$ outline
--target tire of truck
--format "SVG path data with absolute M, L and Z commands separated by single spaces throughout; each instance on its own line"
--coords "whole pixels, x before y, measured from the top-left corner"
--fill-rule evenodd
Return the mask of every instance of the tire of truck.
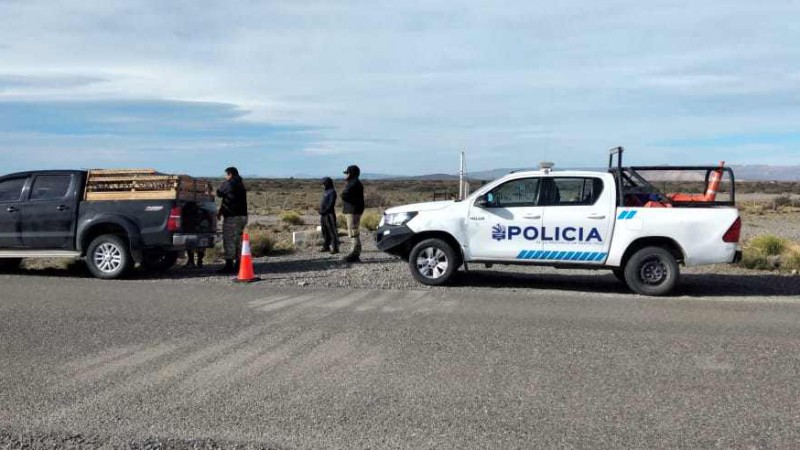
M 22 258 L 4 258 L 0 260 L 0 272 L 13 272 L 19 269 L 20 265 L 22 261 Z
M 659 247 L 645 247 L 635 252 L 626 263 L 624 272 L 627 285 L 634 292 L 641 295 L 654 296 L 664 296 L 670 294 L 676 286 L 680 276 L 678 264 L 675 257 L 666 249 Z
M 146 270 L 155 271 L 165 271 L 173 267 L 179 259 L 180 253 L 176 251 L 148 251 L 143 253 L 142 265 Z
M 116 279 L 122 277 L 132 268 L 134 264 L 129 247 L 123 238 L 115 235 L 101 235 L 93 240 L 88 247 L 86 257 L 86 264 L 93 276 L 102 279 Z
M 458 257 L 455 251 L 450 244 L 440 239 L 434 238 L 425 240 L 417 244 L 412 250 L 409 257 L 409 264 L 412 275 L 418 281 L 423 284 L 431 286 L 438 286 L 446 284 L 457 270 L 460 265 Z

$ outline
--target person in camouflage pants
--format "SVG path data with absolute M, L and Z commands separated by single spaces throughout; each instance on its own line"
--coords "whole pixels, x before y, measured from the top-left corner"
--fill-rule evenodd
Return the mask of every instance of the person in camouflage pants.
M 222 202 L 217 215 L 218 220 L 223 218 L 223 241 L 226 265 L 219 272 L 224 273 L 234 273 L 238 268 L 243 233 L 248 221 L 247 194 L 243 181 L 235 167 L 230 167 L 225 170 L 226 174 L 226 181 L 217 189 L 217 196 L 221 198 Z
M 238 267 L 238 263 L 242 246 L 242 236 L 248 221 L 248 216 L 232 216 L 223 218 L 223 236 L 224 256 L 226 261 L 231 260 L 235 261 L 234 267 Z
M 360 262 L 360 257 L 362 249 L 362 245 L 360 235 L 360 221 L 365 209 L 364 188 L 359 178 L 361 173 L 360 167 L 351 164 L 344 172 L 346 176 L 347 184 L 341 194 L 343 205 L 343 211 L 346 216 L 348 231 L 351 243 L 351 247 L 350 251 L 343 259 L 343 261 L 353 263 Z

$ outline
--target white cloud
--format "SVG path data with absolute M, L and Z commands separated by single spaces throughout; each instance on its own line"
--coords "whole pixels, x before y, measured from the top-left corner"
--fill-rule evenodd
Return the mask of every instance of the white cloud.
M 546 155 L 563 166 L 600 162 L 605 148 L 623 143 L 643 162 L 659 162 L 652 143 L 670 139 L 796 131 L 798 86 L 800 29 L 794 25 L 800 6 L 792 1 L 741 2 L 631 1 L 506 2 L 502 3 L 301 1 L 237 2 L 144 1 L 83 0 L 63 3 L 31 0 L 0 3 L 0 95 L 0 101 L 173 100 L 232 104 L 247 113 L 235 120 L 319 127 L 317 141 L 297 143 L 294 156 L 278 161 L 287 173 L 334 162 L 344 156 L 358 158 L 374 172 L 429 172 L 449 170 L 459 148 L 466 145 L 473 167 L 533 164 Z M 727 147 L 677 155 L 691 162 L 724 159 Z M 41 81 L 3 87 L 2 76 Z M 756 162 L 759 156 L 742 152 L 740 162 Z M 67 79 L 93 81 L 68 84 Z

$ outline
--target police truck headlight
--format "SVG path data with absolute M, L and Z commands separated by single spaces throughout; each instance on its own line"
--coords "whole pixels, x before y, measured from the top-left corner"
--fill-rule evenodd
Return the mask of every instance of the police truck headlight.
M 382 219 L 380 226 L 400 226 L 404 225 L 412 219 L 419 213 L 415 212 L 403 212 L 405 213 L 385 214 Z

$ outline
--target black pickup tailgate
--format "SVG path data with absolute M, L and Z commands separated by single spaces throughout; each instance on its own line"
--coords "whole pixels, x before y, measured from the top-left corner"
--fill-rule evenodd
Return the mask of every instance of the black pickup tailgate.
M 216 206 L 214 202 L 181 201 L 178 206 L 181 206 L 181 231 L 187 233 L 212 233 L 216 232 Z

